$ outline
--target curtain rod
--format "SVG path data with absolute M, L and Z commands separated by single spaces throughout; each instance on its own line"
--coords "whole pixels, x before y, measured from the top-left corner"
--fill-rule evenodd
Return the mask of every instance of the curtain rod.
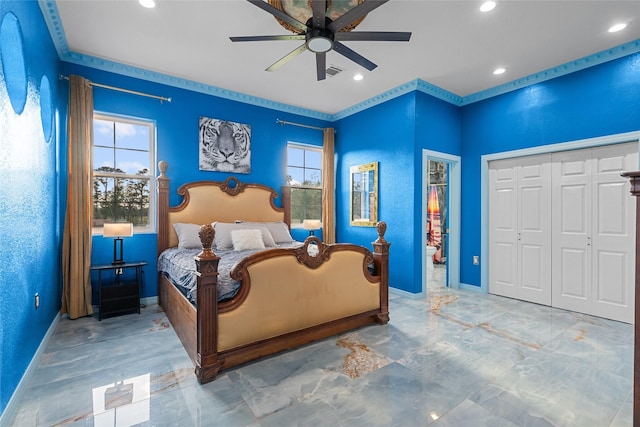
M 140 92 L 122 88 L 101 84 L 90 81 L 88 83 L 92 86 L 103 88 L 116 91 L 127 93 L 150 98 L 157 99 L 162 103 L 163 101 L 172 102 L 172 98 L 159 96 Z M 69 77 L 61 75 L 59 75 L 59 79 L 69 80 Z
M 307 128 L 324 131 L 326 128 L 296 123 L 279 119 L 276 119 L 276 123 L 282 125 L 290 125 Z

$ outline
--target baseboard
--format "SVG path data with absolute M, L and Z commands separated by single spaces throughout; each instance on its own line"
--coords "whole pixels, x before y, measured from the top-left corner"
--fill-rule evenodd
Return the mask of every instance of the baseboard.
M 158 304 L 158 297 L 156 296 L 152 296 L 154 297 L 145 297 L 140 299 L 140 303 L 145 306 L 156 305 Z
M 14 391 L 5 409 L 0 416 L 0 426 L 8 426 L 14 415 L 16 409 L 24 394 L 30 380 L 34 374 L 41 360 L 43 354 L 49 342 L 57 327 L 59 321 L 61 317 L 59 313 L 53 318 L 53 320 L 30 362 L 18 385 Z
M 459 283 L 458 289 L 470 291 L 480 293 L 487 293 L 485 289 L 484 290 L 481 286 L 477 286 L 463 283 Z
M 400 295 L 400 296 L 412 299 L 422 299 L 426 298 L 426 294 L 424 292 L 416 293 L 412 293 L 399 289 L 391 287 L 389 287 L 389 292 L 395 294 Z

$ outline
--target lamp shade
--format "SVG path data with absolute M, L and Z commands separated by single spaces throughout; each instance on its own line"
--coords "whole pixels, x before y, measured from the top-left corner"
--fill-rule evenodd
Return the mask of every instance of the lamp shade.
M 133 223 L 105 223 L 103 226 L 103 237 L 131 237 L 133 234 Z
M 303 228 L 309 230 L 315 230 L 320 229 L 321 225 L 321 221 L 320 220 L 312 219 L 307 219 L 303 220 Z

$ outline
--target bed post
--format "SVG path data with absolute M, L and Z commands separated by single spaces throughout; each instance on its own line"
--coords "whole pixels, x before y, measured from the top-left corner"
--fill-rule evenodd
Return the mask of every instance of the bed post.
M 159 161 L 158 168 L 161 174 L 157 177 L 158 211 L 157 245 L 158 255 L 168 247 L 168 216 L 169 204 L 168 197 L 169 179 L 165 174 L 168 168 L 168 163 L 165 161 Z
M 633 426 L 640 426 L 640 257 L 640 171 L 635 172 L 630 172 L 622 173 L 621 175 L 630 179 L 631 187 L 631 194 L 636 197 L 636 243 L 635 266 L 635 285 L 634 344 L 634 366 L 633 389 Z
M 291 227 L 291 209 L 290 211 L 291 203 L 291 186 L 281 186 L 281 197 L 282 207 L 284 210 L 284 221 L 290 229 Z
M 376 241 L 372 243 L 374 250 L 373 254 L 374 258 L 375 268 L 380 277 L 380 313 L 376 314 L 376 323 L 381 324 L 385 324 L 389 321 L 388 298 L 388 264 L 390 243 L 385 240 L 384 236 L 387 226 L 384 221 L 379 221 L 376 226 L 378 237 Z
M 214 238 L 215 232 L 211 224 L 201 226 L 199 234 L 203 249 L 195 258 L 196 264 L 197 286 L 197 308 L 196 312 L 197 318 L 197 351 L 195 363 L 195 372 L 199 382 L 203 384 L 214 380 L 222 364 L 222 360 L 218 360 L 217 343 L 218 334 L 217 325 L 218 313 L 217 296 L 218 264 L 220 259 L 211 249 Z

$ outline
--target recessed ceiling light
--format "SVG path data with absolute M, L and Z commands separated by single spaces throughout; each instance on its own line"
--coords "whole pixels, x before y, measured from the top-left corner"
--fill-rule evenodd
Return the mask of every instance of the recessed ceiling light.
M 483 12 L 488 12 L 492 10 L 496 7 L 496 2 L 492 1 L 485 1 L 480 7 L 480 11 Z
M 608 31 L 612 33 L 620 31 L 626 28 L 628 24 L 624 23 L 618 23 L 609 28 Z
M 502 67 L 498 67 L 500 68 L 496 68 L 493 72 L 494 75 L 498 75 L 502 74 L 506 72 L 506 69 Z
M 354 80 L 357 81 L 363 80 L 364 76 L 363 75 L 358 73 L 359 74 L 355 74 L 353 77 Z
M 156 4 L 154 0 L 138 0 L 140 4 L 141 5 L 146 8 L 154 8 Z

